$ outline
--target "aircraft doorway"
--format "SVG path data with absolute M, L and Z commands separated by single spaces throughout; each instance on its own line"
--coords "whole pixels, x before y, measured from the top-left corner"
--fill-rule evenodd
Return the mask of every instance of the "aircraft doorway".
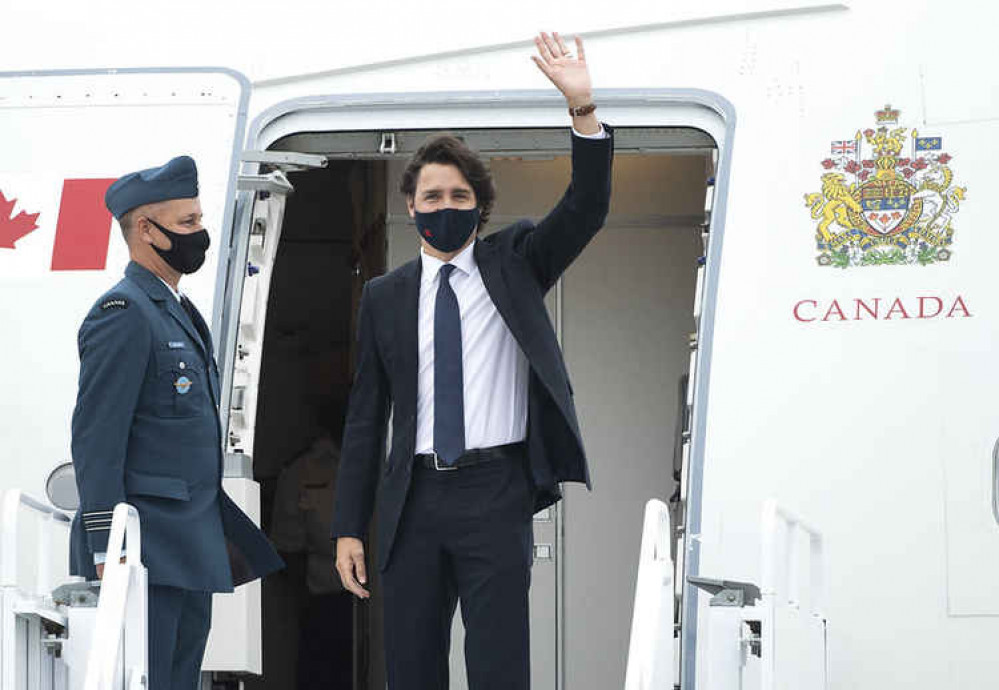
M 350 690 L 358 677 L 365 678 L 367 665 L 362 656 L 370 647 L 354 632 L 368 630 L 364 607 L 355 608 L 352 596 L 344 592 L 334 571 L 330 526 L 340 442 L 352 372 L 353 317 L 364 280 L 385 271 L 383 162 L 340 162 L 318 171 L 288 173 L 295 192 L 287 200 L 279 245 L 272 272 L 260 371 L 254 446 L 254 478 L 260 483 L 262 526 L 287 563 L 287 569 L 262 582 L 263 677 L 246 682 L 252 690 Z
M 618 128 L 612 206 L 607 225 L 548 296 L 549 310 L 563 345 L 593 473 L 595 492 L 568 486 L 564 503 L 535 517 L 535 565 L 532 577 L 532 675 L 535 688 L 605 688 L 623 684 L 643 509 L 649 497 L 667 499 L 675 494 L 674 447 L 686 406 L 677 397 L 677 384 L 688 372 L 699 259 L 704 253 L 705 203 L 716 154 L 713 139 L 698 130 L 683 128 Z M 263 583 L 264 676 L 246 683 L 251 690 L 311 688 L 312 664 L 348 663 L 356 690 L 384 689 L 379 584 L 375 572 L 372 601 L 338 603 L 320 611 L 312 568 L 325 556 L 331 574 L 333 556 L 313 553 L 283 533 L 281 521 L 296 511 L 284 509 L 304 496 L 333 492 L 336 472 L 294 470 L 336 456 L 352 375 L 354 319 L 362 282 L 417 256 L 418 240 L 397 189 L 406 159 L 431 132 L 394 132 L 391 151 L 378 152 L 385 134 L 372 132 L 295 134 L 279 140 L 270 149 L 328 156 L 328 168 L 288 173 L 296 192 L 289 196 L 269 293 L 256 417 L 253 475 L 260 482 L 262 523 L 285 553 L 290 568 Z M 539 219 L 558 201 L 569 179 L 568 134 L 565 129 L 454 131 L 489 160 L 499 194 L 487 234 L 523 217 Z M 465 688 L 459 622 L 452 643 L 452 687 Z M 307 649 L 326 649 L 310 662 Z

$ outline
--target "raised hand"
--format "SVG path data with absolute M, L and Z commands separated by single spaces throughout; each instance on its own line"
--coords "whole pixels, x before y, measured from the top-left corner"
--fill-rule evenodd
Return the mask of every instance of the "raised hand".
M 585 58 L 584 46 L 581 38 L 575 37 L 576 54 L 574 56 L 557 32 L 551 35 L 542 31 L 535 39 L 539 56 L 531 56 L 538 67 L 564 95 L 570 108 L 588 105 L 592 99 L 592 90 L 590 77 Z

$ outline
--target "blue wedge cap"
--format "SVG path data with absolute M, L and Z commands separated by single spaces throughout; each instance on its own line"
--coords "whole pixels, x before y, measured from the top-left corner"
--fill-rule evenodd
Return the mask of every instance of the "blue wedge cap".
M 127 174 L 115 181 L 108 189 L 105 195 L 105 203 L 108 209 L 115 218 L 120 220 L 124 214 L 142 205 L 180 198 L 193 198 L 199 195 L 197 169 L 194 159 L 188 156 L 177 156 L 162 166 Z

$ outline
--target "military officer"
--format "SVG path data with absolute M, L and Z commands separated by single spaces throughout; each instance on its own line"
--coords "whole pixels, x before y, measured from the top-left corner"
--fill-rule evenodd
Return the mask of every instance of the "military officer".
M 196 164 L 190 157 L 180 156 L 159 167 L 125 175 L 109 186 L 104 202 L 120 224 L 131 258 L 122 280 L 97 300 L 82 324 L 78 337 L 80 369 L 78 396 L 72 422 L 72 452 L 81 504 L 72 528 L 72 572 L 91 578 L 102 576 L 113 507 L 124 500 L 138 509 L 142 529 L 141 558 L 148 570 L 149 668 L 150 690 L 195 690 L 199 685 L 200 668 L 211 622 L 211 596 L 279 569 L 284 564 L 259 530 L 222 490 L 222 440 L 218 413 L 219 377 L 209 330 L 198 310 L 179 290 L 180 278 L 201 268 L 209 242 L 209 232 L 203 227 Z

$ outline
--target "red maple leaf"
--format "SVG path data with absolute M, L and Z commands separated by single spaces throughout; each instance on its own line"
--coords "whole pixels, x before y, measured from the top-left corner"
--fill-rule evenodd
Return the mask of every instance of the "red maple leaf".
M 31 214 L 22 211 L 15 216 L 12 215 L 16 199 L 7 200 L 1 191 L 0 194 L 0 248 L 15 249 L 15 242 L 38 228 L 36 223 L 39 213 Z

